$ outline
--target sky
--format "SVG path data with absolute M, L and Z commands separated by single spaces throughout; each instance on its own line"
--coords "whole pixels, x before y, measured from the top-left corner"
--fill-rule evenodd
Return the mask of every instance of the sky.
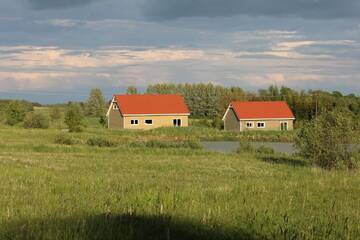
M 86 99 L 91 88 L 101 88 L 108 99 L 113 94 L 123 92 L 129 85 L 144 89 L 147 85 L 158 83 L 211 83 L 226 86 L 236 86 L 252 92 L 273 85 L 290 87 L 299 90 L 320 89 L 360 95 L 360 0 L 166 0 L 0 0 L 0 98 L 21 98 L 44 103 L 63 102 Z

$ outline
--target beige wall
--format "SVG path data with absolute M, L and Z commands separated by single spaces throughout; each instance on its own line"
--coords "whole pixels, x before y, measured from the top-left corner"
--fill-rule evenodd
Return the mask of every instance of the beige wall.
M 250 121 L 246 120 L 241 120 L 241 127 L 242 131 L 262 131 L 267 130 L 280 131 L 281 129 L 281 122 L 287 122 L 288 124 L 288 131 L 293 130 L 293 120 L 258 120 Z M 257 123 L 260 122 L 265 122 L 265 128 L 257 128 Z M 247 122 L 253 122 L 253 128 L 247 128 Z
M 173 120 L 176 119 L 181 119 L 181 126 L 183 127 L 187 127 L 188 125 L 188 117 L 187 115 L 175 116 L 177 115 L 171 116 L 160 116 L 153 115 L 149 116 L 128 116 L 124 117 L 124 128 L 127 129 L 151 129 L 161 127 L 172 127 L 173 125 Z M 150 125 L 146 125 L 145 122 L 146 119 L 152 120 L 154 124 Z M 131 125 L 131 120 L 138 120 L 140 124 L 136 125 Z
M 240 131 L 240 125 L 235 113 L 233 109 L 231 108 L 230 107 L 228 112 L 227 110 L 227 113 L 224 119 L 224 129 L 227 131 Z
M 108 128 L 115 129 L 123 129 L 124 127 L 124 120 L 119 110 L 111 108 L 109 112 L 108 119 Z

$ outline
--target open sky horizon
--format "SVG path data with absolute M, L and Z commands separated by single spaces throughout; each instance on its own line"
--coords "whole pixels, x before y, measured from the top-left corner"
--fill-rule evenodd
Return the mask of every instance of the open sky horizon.
M 91 88 L 99 87 L 107 98 L 116 93 L 122 92 L 129 86 L 135 86 L 142 90 L 148 85 L 158 83 L 211 83 L 226 86 L 237 86 L 249 91 L 265 88 L 270 85 L 285 86 L 298 90 L 319 89 L 329 91 L 339 91 L 345 94 L 360 94 L 360 0 L 294 0 L 290 1 L 278 0 L 62 0 L 2 0 L 0 10 L 0 98 L 19 98 L 44 103 L 53 103 L 82 100 L 86 99 Z

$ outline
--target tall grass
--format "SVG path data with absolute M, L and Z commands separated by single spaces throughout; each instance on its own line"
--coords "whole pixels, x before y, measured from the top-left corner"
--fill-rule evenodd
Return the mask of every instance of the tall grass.
M 271 162 L 251 153 L 227 154 L 214 153 L 190 148 L 163 148 L 142 146 L 128 147 L 131 142 L 152 137 L 149 132 L 99 132 L 93 129 L 89 131 L 71 135 L 78 139 L 79 144 L 67 146 L 52 143 L 55 137 L 61 132 L 57 130 L 26 130 L 19 128 L 0 128 L 0 239 L 356 239 L 360 234 L 359 172 L 330 172 L 306 165 L 289 163 L 274 156 Z M 86 145 L 86 140 L 98 136 L 118 142 L 129 143 L 113 148 L 95 148 Z M 160 129 L 157 136 L 161 136 L 161 132 L 170 130 Z

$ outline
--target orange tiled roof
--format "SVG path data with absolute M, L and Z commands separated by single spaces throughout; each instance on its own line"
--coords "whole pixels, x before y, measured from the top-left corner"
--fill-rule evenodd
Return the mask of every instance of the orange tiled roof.
M 121 113 L 125 115 L 138 114 L 173 114 L 190 114 L 188 107 L 185 103 L 184 98 L 180 95 L 173 94 L 165 95 L 148 95 L 150 94 L 141 95 L 135 94 L 137 95 L 114 95 L 114 98 L 118 105 Z
M 259 101 L 257 102 L 231 102 L 230 106 L 233 108 L 236 114 L 239 119 L 290 119 L 295 118 L 291 110 L 286 102 L 280 101 Z

